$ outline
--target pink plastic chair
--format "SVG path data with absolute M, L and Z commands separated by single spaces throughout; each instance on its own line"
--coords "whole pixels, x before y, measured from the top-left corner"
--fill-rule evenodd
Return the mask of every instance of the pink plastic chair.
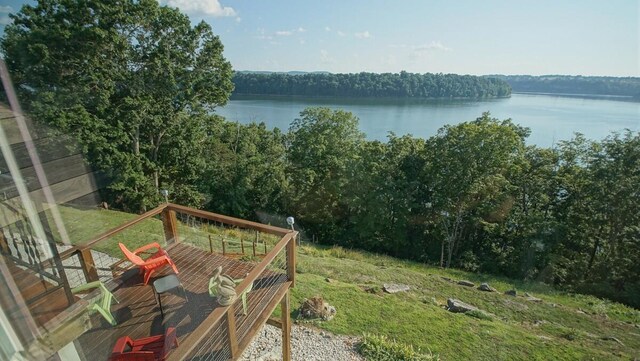
M 171 266 L 176 274 L 180 273 L 166 251 L 162 249 L 158 243 L 154 242 L 136 249 L 132 253 L 123 243 L 119 243 L 120 248 L 128 260 L 140 268 L 140 273 L 144 275 L 144 284 L 147 285 L 153 273 L 167 265 Z M 138 254 L 153 248 L 157 248 L 158 251 L 144 261 Z

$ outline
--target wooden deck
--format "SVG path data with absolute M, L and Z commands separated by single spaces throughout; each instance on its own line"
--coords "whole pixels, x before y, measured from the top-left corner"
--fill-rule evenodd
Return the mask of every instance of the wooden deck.
M 42 327 L 49 321 L 69 307 L 71 306 L 62 287 L 55 287 L 55 285 L 41 277 L 35 272 L 27 268 L 21 268 L 14 264 L 9 258 L 3 257 L 5 263 L 8 267 L 10 274 L 22 296 L 26 300 L 30 300 L 36 295 L 47 294 L 39 298 L 28 304 L 28 309 L 37 326 Z M 19 319 L 22 318 L 16 310 L 8 310 L 14 313 L 14 317 Z
M 142 284 L 142 277 L 133 269 L 114 279 L 112 291 L 120 303 L 112 305 L 112 311 L 119 324 L 112 327 L 97 314 L 92 316 L 92 329 L 82 335 L 75 344 L 88 361 L 107 360 L 113 346 L 118 338 L 127 335 L 134 339 L 163 333 L 167 327 L 176 327 L 178 336 L 180 342 L 190 334 L 218 307 L 217 301 L 208 294 L 208 281 L 215 268 L 222 266 L 224 272 L 234 278 L 243 278 L 256 265 L 223 257 L 179 242 L 167 250 L 180 271 L 178 276 L 186 290 L 187 302 L 180 288 L 162 296 L 162 304 L 165 315 L 163 320 L 155 299 L 151 283 L 146 286 Z M 244 316 L 241 302 L 236 302 L 234 312 L 236 320 L 238 344 L 247 345 L 253 335 L 256 323 L 263 324 L 266 320 L 263 314 L 276 297 L 281 297 L 282 291 L 290 286 L 286 273 L 266 271 L 256 280 L 253 290 L 248 293 L 248 314 Z M 191 355 L 196 358 L 206 352 L 206 359 L 228 359 L 229 352 L 225 348 L 229 344 L 225 322 L 218 322 L 219 332 L 215 329 L 210 336 L 217 338 L 199 353 L 195 352 Z M 156 278 L 171 273 L 171 269 L 167 267 Z M 180 346 L 172 353 L 181 353 Z
M 280 320 L 270 319 L 271 323 L 282 329 L 283 360 L 290 360 L 290 316 L 289 289 L 295 286 L 296 232 L 281 228 L 167 203 L 159 206 L 102 234 L 82 245 L 75 245 L 58 253 L 53 258 L 37 263 L 37 269 L 12 264 L 10 245 L 0 237 L 0 251 L 8 256 L 0 258 L 0 270 L 5 282 L 0 282 L 0 301 L 24 344 L 28 346 L 27 353 L 32 360 L 56 360 L 55 354 L 72 341 L 79 359 L 85 361 L 108 360 L 115 342 L 121 337 L 126 336 L 136 339 L 163 334 L 168 327 L 176 327 L 179 344 L 168 356 L 167 361 L 199 360 L 206 361 L 237 359 L 269 318 L 279 303 L 282 309 Z M 127 264 L 93 249 L 98 244 L 157 215 L 161 219 L 167 251 L 179 270 L 178 277 L 185 289 L 178 288 L 162 296 L 163 318 L 157 305 L 152 283 L 154 279 L 173 273 L 168 266 L 154 276 L 149 285 L 142 285 L 142 278 L 137 269 L 119 268 Z M 197 238 L 191 239 L 188 232 L 181 238 L 178 232 L 177 213 L 184 219 L 193 217 L 198 226 L 250 230 L 259 239 L 259 232 L 282 237 L 262 258 L 251 262 L 231 258 L 192 246 L 189 242 L 201 243 Z M 72 295 L 69 290 L 77 285 L 102 280 L 119 302 L 112 305 L 111 310 L 117 321 L 117 326 L 110 326 L 98 312 L 90 316 L 86 311 L 90 297 L 98 296 L 100 290 L 94 290 L 87 295 Z M 248 288 L 246 314 L 239 296 L 231 306 L 221 306 L 208 293 L 209 280 L 216 268 L 221 266 L 224 273 L 235 279 L 244 279 L 235 288 L 238 295 Z M 43 270 L 57 269 L 49 283 Z M 122 274 L 112 276 L 111 270 Z M 72 348 L 64 351 L 76 353 Z

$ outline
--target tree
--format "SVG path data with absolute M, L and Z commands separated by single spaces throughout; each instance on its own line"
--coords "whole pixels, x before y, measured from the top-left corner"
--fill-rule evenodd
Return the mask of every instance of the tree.
M 443 232 L 441 258 L 442 265 L 447 267 L 451 266 L 453 255 L 459 252 L 460 242 L 466 237 L 470 242 L 479 227 L 489 227 L 509 214 L 512 197 L 512 186 L 509 181 L 509 174 L 521 163 L 524 150 L 524 140 L 528 134 L 528 129 L 522 128 L 507 120 L 503 121 L 493 118 L 487 112 L 474 121 L 441 128 L 436 136 L 428 140 L 426 149 L 429 159 L 429 166 L 425 168 L 424 178 L 430 189 L 432 210 L 440 217 L 441 228 Z
M 244 218 L 255 218 L 257 211 L 265 211 L 271 213 L 281 213 L 284 209 L 286 192 L 288 183 L 285 170 L 285 137 L 277 128 L 273 131 L 267 130 L 264 123 L 243 125 L 237 123 L 221 122 L 212 133 L 207 141 L 206 152 L 208 161 L 206 173 L 202 180 L 203 188 L 211 198 L 206 207 L 211 210 Z
M 125 209 L 140 210 L 158 204 L 158 187 L 172 187 L 179 201 L 196 205 L 200 200 L 192 182 L 202 161 L 199 145 L 206 136 L 206 113 L 226 103 L 232 89 L 230 64 L 223 58 L 221 42 L 204 21 L 192 27 L 189 18 L 175 9 L 159 6 L 155 0 L 109 2 L 101 0 L 41 0 L 36 6 L 26 5 L 13 17 L 13 23 L 6 27 L 1 46 L 9 68 L 29 112 L 37 120 L 44 121 L 76 136 L 90 162 L 111 177 L 109 197 Z M 179 161 L 175 161 L 173 147 L 194 150 Z
M 293 122 L 290 128 L 288 146 L 288 171 L 291 186 L 290 207 L 296 216 L 313 231 L 329 240 L 344 239 L 338 236 L 349 216 L 350 209 L 347 191 L 353 178 L 353 173 L 364 139 L 363 133 L 358 130 L 358 118 L 349 112 L 324 108 L 308 108 L 300 113 L 300 117 Z

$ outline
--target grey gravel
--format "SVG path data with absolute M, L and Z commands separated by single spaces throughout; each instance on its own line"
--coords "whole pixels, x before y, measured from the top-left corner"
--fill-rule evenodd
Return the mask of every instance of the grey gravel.
M 355 345 L 360 341 L 358 337 L 341 336 L 299 325 L 292 325 L 291 349 L 292 353 L 292 360 L 298 360 L 302 361 L 313 360 L 321 361 L 328 360 L 345 361 L 360 360 L 364 360 L 355 349 Z M 240 360 L 247 361 L 269 361 L 282 360 L 281 329 L 266 324 L 258 333 L 252 342 L 242 355 Z

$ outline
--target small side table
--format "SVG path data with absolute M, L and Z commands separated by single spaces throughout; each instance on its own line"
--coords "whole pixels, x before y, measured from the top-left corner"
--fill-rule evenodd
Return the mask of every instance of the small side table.
M 161 301 L 161 295 L 171 290 L 179 287 L 182 288 L 183 294 L 184 294 L 185 302 L 188 302 L 186 291 L 178 278 L 175 274 L 172 274 L 167 276 L 157 279 L 153 282 L 153 287 L 157 302 L 160 308 L 162 318 L 164 318 L 164 314 Z

